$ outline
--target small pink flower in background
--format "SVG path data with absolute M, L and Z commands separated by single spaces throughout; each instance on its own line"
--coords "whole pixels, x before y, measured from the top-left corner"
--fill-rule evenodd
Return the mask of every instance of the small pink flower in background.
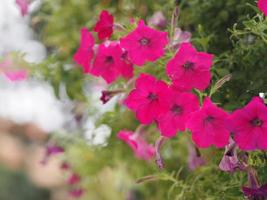
M 43 164 L 47 164 L 48 161 L 50 157 L 58 154 L 64 153 L 65 150 L 62 147 L 54 145 L 48 145 L 46 148 L 45 154 L 43 160 L 40 162 Z
M 167 44 L 168 44 L 168 40 L 167 33 L 156 30 L 146 26 L 143 20 L 140 20 L 136 29 L 120 40 L 122 48 L 126 49 L 128 53 L 130 60 L 135 64 L 139 66 L 143 66 L 145 62 L 149 61 L 153 62 L 160 58 L 164 53 L 164 49 Z
M 264 13 L 265 16 L 267 16 L 267 0 L 258 0 L 258 1 L 257 5 L 260 11 Z
M 164 82 L 155 78 L 151 75 L 145 74 L 141 74 L 136 81 L 135 86 L 136 88 L 132 90 L 126 99 L 125 98 L 124 104 L 130 109 L 135 112 L 138 120 L 143 124 L 149 124 L 153 122 L 160 114 L 166 112 L 168 108 L 169 102 L 168 98 L 169 96 L 169 92 L 168 85 Z
M 80 183 L 81 179 L 81 177 L 77 174 L 74 173 L 72 174 L 71 175 L 68 179 L 67 182 L 69 185 L 73 185 L 79 183 Z
M 121 130 L 117 135 L 117 137 L 126 143 L 130 146 L 134 153 L 137 158 L 145 160 L 149 160 L 153 158 L 155 154 L 155 148 L 144 140 L 140 134 L 132 132 L 133 131 Z
M 185 129 L 185 125 L 188 119 L 188 118 L 192 112 L 198 110 L 199 106 L 198 98 L 193 94 L 191 93 L 183 92 L 179 92 L 172 90 L 170 90 L 170 96 L 168 96 L 164 97 L 170 100 L 169 104 L 168 111 L 161 114 L 157 119 L 157 123 L 162 135 L 166 137 L 173 137 L 176 135 L 177 131 L 184 131 Z
M 148 24 L 150 26 L 154 26 L 160 29 L 165 29 L 167 25 L 167 21 L 165 17 L 161 11 L 158 11 L 154 13 L 150 19 L 149 17 Z
M 231 172 L 235 172 L 237 170 L 243 170 L 245 168 L 241 163 L 238 158 L 237 153 L 237 147 L 234 141 L 230 138 L 230 142 L 225 148 L 225 152 L 223 157 L 219 165 L 219 167 L 222 171 Z
M 105 39 L 109 39 L 113 32 L 114 18 L 108 11 L 104 10 L 105 11 L 102 11 L 100 15 L 99 20 L 96 24 L 94 28 L 94 31 L 98 33 L 98 38 L 101 40 Z
M 267 150 L 267 108 L 263 100 L 259 97 L 254 97 L 244 108 L 234 111 L 229 118 L 228 122 L 229 128 L 234 134 L 234 139 L 239 148 L 243 150 L 256 150 L 258 149 L 263 150 Z
M 83 67 L 84 74 L 85 73 L 89 73 L 90 71 L 91 63 L 94 55 L 94 51 L 93 48 L 95 43 L 93 35 L 86 29 L 88 28 L 82 28 L 80 32 L 81 32 L 80 46 L 76 52 L 73 58 L 75 62 Z
M 199 167 L 205 165 L 206 162 L 205 161 L 201 156 L 199 149 L 196 148 L 193 144 L 189 143 L 188 145 L 189 153 L 188 159 L 187 163 L 188 161 L 188 166 L 190 170 L 195 170 Z
M 195 88 L 200 90 L 204 90 L 209 86 L 211 78 L 211 74 L 210 70 L 212 63 L 213 56 L 214 55 L 202 52 L 197 52 L 195 48 L 189 43 L 182 43 L 180 48 L 175 57 L 168 62 L 166 70 L 169 77 L 172 81 L 175 86 L 188 90 Z
M 22 65 L 20 68 L 20 63 L 17 63 L 16 58 L 11 55 L 7 54 L 4 58 L 0 63 L 0 73 L 2 72 L 9 80 L 14 81 L 21 81 L 27 79 L 28 75 L 28 74 L 27 70 L 23 69 Z
M 229 143 L 230 132 L 226 129 L 225 125 L 225 121 L 229 114 L 222 109 L 213 104 L 211 100 L 207 97 L 206 97 L 203 104 L 202 108 L 200 110 L 193 112 L 187 123 L 187 128 L 191 131 L 193 140 L 196 145 L 201 148 L 206 148 L 212 146 L 210 145 L 214 145 L 218 148 L 221 148 L 225 146 Z
M 84 189 L 80 188 L 75 188 L 77 189 L 72 189 L 69 191 L 69 195 L 74 198 L 80 198 L 84 193 Z
M 123 76 L 127 79 L 131 78 L 133 75 L 133 66 L 125 60 L 127 59 L 123 57 L 125 52 L 121 49 L 120 45 L 115 43 L 111 43 L 107 46 L 104 44 L 99 45 L 97 54 L 92 67 L 90 73 L 96 76 L 100 76 L 109 84 L 116 80 L 119 76 Z
M 19 6 L 20 10 L 22 16 L 24 16 L 28 14 L 29 6 L 29 0 L 16 0 L 16 4 Z
M 178 49 L 180 46 L 180 44 L 185 43 L 191 42 L 190 41 L 192 34 L 190 32 L 186 31 L 182 31 L 182 29 L 178 28 L 176 28 L 174 34 L 173 41 L 172 39 L 171 45 L 173 48 Z

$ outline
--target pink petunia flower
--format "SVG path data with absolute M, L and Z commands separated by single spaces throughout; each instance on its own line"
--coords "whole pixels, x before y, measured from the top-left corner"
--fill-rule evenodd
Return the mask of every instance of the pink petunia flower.
M 133 151 L 135 155 L 138 159 L 149 160 L 153 158 L 155 154 L 155 149 L 152 145 L 148 144 L 138 133 L 131 132 L 133 131 L 121 130 L 117 135 L 117 137 L 123 141 L 128 144 Z
M 151 75 L 145 74 L 141 74 L 136 81 L 135 85 L 135 89 L 131 91 L 127 98 L 125 99 L 124 103 L 129 109 L 133 110 L 136 114 L 137 119 L 143 124 L 149 124 L 153 122 L 160 114 L 166 112 L 168 109 L 169 100 L 168 99 L 169 95 L 169 91 L 168 87 L 166 83 L 162 81 L 157 79 Z
M 100 76 L 104 78 L 105 81 L 109 84 L 116 80 L 119 76 L 122 76 L 127 79 L 131 78 L 133 75 L 133 68 L 132 64 L 128 62 L 128 61 L 125 57 L 125 53 L 121 48 L 119 44 L 115 43 L 112 43 L 107 46 L 104 44 L 99 45 L 97 54 L 92 67 L 90 73 L 96 76 Z
M 64 148 L 59 146 L 53 145 L 48 145 L 46 148 L 45 154 L 43 159 L 42 159 L 41 163 L 45 165 L 45 163 L 46 165 L 51 156 L 57 155 L 65 152 Z
M 228 122 L 229 128 L 234 134 L 234 139 L 239 148 L 243 150 L 254 150 L 258 149 L 265 150 L 267 149 L 267 108 L 263 101 L 260 97 L 254 97 L 244 108 L 234 111 L 229 118 Z
M 80 188 L 74 188 L 76 189 L 72 189 L 69 191 L 69 195 L 74 198 L 80 198 L 84 193 L 85 192 L 84 189 Z
M 69 185 L 74 185 L 78 183 L 80 183 L 81 179 L 81 178 L 78 174 L 74 173 L 72 174 L 71 175 L 68 179 L 67 182 Z
M 194 94 L 185 92 L 179 92 L 172 90 L 171 89 L 170 96 L 168 97 L 164 97 L 169 99 L 170 100 L 168 110 L 167 112 L 161 114 L 157 119 L 157 123 L 162 135 L 166 137 L 173 137 L 176 135 L 177 131 L 184 131 L 185 129 L 185 125 L 191 113 L 199 108 L 199 104 L 198 99 Z
M 187 162 L 188 164 L 189 169 L 191 170 L 195 170 L 200 167 L 206 164 L 205 160 L 202 157 L 198 148 L 192 144 L 190 143 L 189 142 L 188 147 L 189 153 Z
M 203 104 L 202 108 L 200 110 L 193 112 L 190 118 L 187 123 L 187 126 L 192 133 L 192 138 L 196 145 L 201 148 L 206 148 L 214 144 L 217 148 L 221 148 L 227 145 L 229 141 L 230 133 L 225 126 L 225 121 L 229 114 L 222 109 L 213 104 L 210 98 L 206 97 Z
M 169 77 L 173 82 L 174 85 L 180 88 L 187 90 L 194 88 L 201 90 L 205 89 L 209 86 L 211 78 L 210 67 L 211 69 L 212 63 L 213 55 L 206 53 L 202 52 L 198 52 L 190 43 L 182 43 L 180 48 L 175 57 L 168 62 L 166 70 Z
M 167 33 L 156 30 L 146 26 L 143 20 L 140 20 L 136 29 L 120 40 L 122 48 L 126 49 L 128 53 L 130 60 L 135 64 L 139 66 L 143 66 L 145 62 L 148 61 L 154 62 L 164 54 L 164 49 L 167 44 L 168 44 L 168 40 Z
M 27 70 L 22 67 L 19 66 L 19 63 L 16 63 L 16 58 L 11 55 L 7 54 L 4 58 L 0 64 L 0 73 L 3 73 L 9 80 L 14 81 L 21 81 L 27 79 L 28 75 L 28 74 Z
M 16 0 L 16 4 L 19 6 L 20 10 L 22 16 L 24 16 L 28 14 L 29 6 L 29 0 Z
M 258 0 L 258 1 L 257 5 L 260 11 L 264 13 L 265 16 L 267 16 L 267 0 Z
M 101 40 L 110 38 L 113 32 L 114 18 L 108 11 L 105 10 L 101 12 L 99 19 L 94 28 L 94 31 L 98 33 L 98 38 Z
M 93 35 L 86 29 L 88 28 L 82 28 L 80 32 L 81 32 L 81 37 L 80 46 L 74 55 L 73 59 L 74 59 L 75 62 L 83 67 L 84 74 L 85 73 L 89 73 L 90 71 L 91 63 L 94 55 L 94 51 L 93 48 L 95 43 Z

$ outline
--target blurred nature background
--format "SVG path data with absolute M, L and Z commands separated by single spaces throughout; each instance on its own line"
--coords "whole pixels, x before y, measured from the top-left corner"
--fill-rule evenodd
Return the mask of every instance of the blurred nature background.
M 220 102 L 221 106 L 230 111 L 247 103 L 251 97 L 267 91 L 266 23 L 256 9 L 254 0 L 102 0 L 31 0 L 28 14 L 22 16 L 15 0 L 0 0 L 0 56 L 3 60 L 8 55 L 13 56 L 16 62 L 28 69 L 31 76 L 26 80 L 15 82 L 10 81 L 2 73 L 0 77 L 0 200 L 64 200 L 73 199 L 69 193 L 70 186 L 66 185 L 67 175 L 59 167 L 62 160 L 66 160 L 81 177 L 81 187 L 86 191 L 80 198 L 87 200 L 195 200 L 233 200 L 244 199 L 240 187 L 247 182 L 245 174 L 237 173 L 232 175 L 218 170 L 218 164 L 223 154 L 223 150 L 208 149 L 201 152 L 208 164 L 191 172 L 187 165 L 189 152 L 187 145 L 190 136 L 186 134 L 173 139 L 165 145 L 162 153 L 167 167 L 160 172 L 154 162 L 147 162 L 136 159 L 129 148 L 115 137 L 120 129 L 134 130 L 138 125 L 132 113 L 121 107 L 116 103 L 119 97 L 114 98 L 103 106 L 100 100 L 101 90 L 108 88 L 103 80 L 95 79 L 90 76 L 84 76 L 81 68 L 75 65 L 72 58 L 79 44 L 80 30 L 84 26 L 92 29 L 101 10 L 105 9 L 114 15 L 116 23 L 128 24 L 131 18 L 141 18 L 148 20 L 156 11 L 161 11 L 167 20 L 166 29 L 169 29 L 170 21 L 175 5 L 179 5 L 182 12 L 177 26 L 192 33 L 192 41 L 199 50 L 207 51 L 216 55 L 214 71 L 214 80 L 232 72 L 233 79 L 214 95 L 214 100 Z M 65 148 L 65 154 L 52 157 L 46 165 L 40 164 L 46 152 L 46 145 L 55 143 Z M 258 166 L 262 183 L 267 181 L 266 165 Z M 152 126 L 149 139 L 152 143 L 160 135 Z M 162 72 L 145 68 L 160 77 Z

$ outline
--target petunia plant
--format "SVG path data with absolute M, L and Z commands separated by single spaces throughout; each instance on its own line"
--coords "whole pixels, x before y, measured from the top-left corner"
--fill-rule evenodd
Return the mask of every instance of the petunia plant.
M 266 186 L 267 174 L 262 167 L 251 163 L 253 155 L 265 158 L 267 146 L 267 108 L 265 103 L 267 63 L 266 57 L 267 45 L 266 34 L 267 26 L 266 15 L 267 1 L 262 0 L 256 1 L 222 1 L 208 0 L 204 2 L 197 0 L 190 1 L 177 1 L 168 8 L 165 15 L 159 11 L 146 21 L 140 17 L 125 17 L 120 21 L 113 9 L 101 10 L 97 18 L 81 25 L 80 34 L 80 44 L 76 43 L 71 55 L 75 70 L 80 70 L 80 77 L 91 80 L 90 84 L 105 83 L 106 88 L 101 90 L 102 96 L 98 99 L 103 105 L 115 101 L 114 111 L 104 114 L 98 119 L 97 124 L 107 123 L 112 129 L 112 135 L 106 147 L 90 145 L 88 150 L 81 141 L 72 145 L 67 141 L 66 153 L 84 179 L 98 176 L 95 180 L 84 182 L 83 187 L 76 188 L 71 194 L 78 197 L 86 194 L 93 199 L 219 199 L 260 199 L 267 198 Z M 121 194 L 113 194 L 114 198 L 106 194 L 89 194 L 93 190 L 97 190 L 99 184 L 103 190 L 111 192 L 102 185 L 118 179 L 118 187 Z M 145 186 L 141 189 L 133 183 L 133 180 Z M 153 185 L 153 181 L 160 181 L 160 186 Z M 74 182 L 81 179 L 73 176 Z M 83 152 L 86 159 L 81 159 Z M 73 30 L 78 34 L 80 30 Z

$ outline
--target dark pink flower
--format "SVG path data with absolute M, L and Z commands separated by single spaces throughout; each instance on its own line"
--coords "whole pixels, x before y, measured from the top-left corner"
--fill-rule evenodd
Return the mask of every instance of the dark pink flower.
M 115 90 L 111 91 L 103 90 L 101 93 L 101 95 L 100 100 L 101 100 L 103 104 L 105 104 L 111 99 L 115 96 L 123 92 L 123 90 Z
M 121 130 L 117 135 L 117 137 L 123 141 L 128 144 L 133 151 L 135 155 L 138 159 L 149 160 L 153 158 L 155 153 L 155 150 L 153 146 L 149 144 L 144 140 L 140 134 L 132 132 L 133 131 Z
M 264 13 L 265 16 L 267 16 L 267 0 L 258 0 L 258 1 L 257 5 L 260 11 Z
M 196 145 L 201 148 L 206 148 L 214 144 L 217 148 L 221 148 L 227 145 L 229 141 L 230 133 L 226 128 L 225 125 L 225 121 L 229 114 L 222 109 L 213 104 L 211 100 L 207 97 L 204 101 L 202 108 L 200 110 L 193 112 L 190 118 L 187 123 L 187 127 L 188 127 L 192 134 L 192 138 Z
M 48 145 L 46 148 L 45 154 L 43 160 L 41 162 L 42 164 L 46 164 L 51 156 L 59 154 L 64 153 L 65 150 L 62 147 L 54 145 Z
M 154 77 L 150 75 L 146 74 L 141 74 L 136 81 L 135 85 L 136 89 L 132 90 L 124 102 L 127 107 L 135 112 L 137 118 L 141 123 L 145 124 L 149 124 L 155 120 L 160 114 L 167 111 L 168 107 L 168 99 L 169 91 L 168 87 L 166 83 L 160 80 L 158 80 Z
M 98 38 L 101 40 L 110 38 L 113 32 L 113 28 L 114 18 L 108 11 L 105 10 L 101 12 L 99 19 L 94 28 L 94 31 L 98 33 Z
M 228 122 L 229 128 L 234 134 L 234 139 L 240 149 L 245 150 L 257 150 L 255 149 L 267 150 L 267 108 L 262 99 L 258 97 L 254 97 L 244 108 L 234 111 L 229 118 Z
M 198 99 L 194 94 L 185 92 L 179 92 L 172 90 L 170 90 L 170 96 L 164 98 L 168 98 L 170 102 L 169 103 L 168 111 L 161 114 L 159 116 L 157 119 L 158 126 L 160 130 L 162 135 L 166 137 L 173 137 L 176 135 L 177 131 L 181 131 L 181 132 L 185 130 L 185 125 L 191 113 L 199 108 L 199 104 Z
M 83 67 L 84 74 L 85 73 L 89 73 L 93 56 L 94 56 L 94 52 L 93 48 L 95 43 L 93 35 L 85 28 L 82 28 L 80 32 L 81 32 L 81 37 L 80 46 L 75 54 L 73 58 L 75 62 Z
M 96 76 L 100 76 L 103 77 L 108 84 L 113 82 L 114 81 L 120 76 L 122 76 L 128 79 L 129 78 L 133 76 L 133 66 L 129 63 L 126 60 L 125 56 L 125 52 L 121 49 L 120 45 L 115 43 L 112 43 L 108 45 L 103 44 L 99 45 L 97 54 L 92 67 L 90 73 Z
M 81 179 L 81 178 L 78 174 L 74 173 L 72 174 L 71 175 L 68 179 L 67 182 L 69 185 L 73 185 L 79 183 L 80 183 Z
M 84 193 L 84 189 L 80 188 L 75 188 L 77 189 L 72 189 L 69 191 L 69 195 L 74 198 L 80 198 Z
M 178 87 L 183 89 L 188 90 L 195 88 L 200 90 L 204 90 L 209 86 L 211 78 L 210 67 L 211 69 L 212 63 L 213 55 L 206 53 L 202 52 L 198 52 L 190 43 L 182 43 L 180 48 L 175 57 L 168 62 L 166 70 L 169 77 L 173 82 L 174 85 Z
M 120 40 L 122 48 L 126 49 L 128 53 L 130 60 L 135 64 L 139 66 L 141 66 L 147 61 L 155 61 L 163 55 L 165 46 L 168 44 L 168 40 L 167 33 L 156 30 L 146 26 L 143 20 L 140 20 L 136 29 Z
M 242 187 L 242 190 L 244 194 L 248 199 L 255 200 L 265 200 L 267 197 L 267 184 L 264 185 L 258 188 L 252 188 L 246 187 Z
M 24 16 L 28 14 L 29 0 L 16 0 L 16 4 L 19 6 L 21 13 L 22 16 Z

